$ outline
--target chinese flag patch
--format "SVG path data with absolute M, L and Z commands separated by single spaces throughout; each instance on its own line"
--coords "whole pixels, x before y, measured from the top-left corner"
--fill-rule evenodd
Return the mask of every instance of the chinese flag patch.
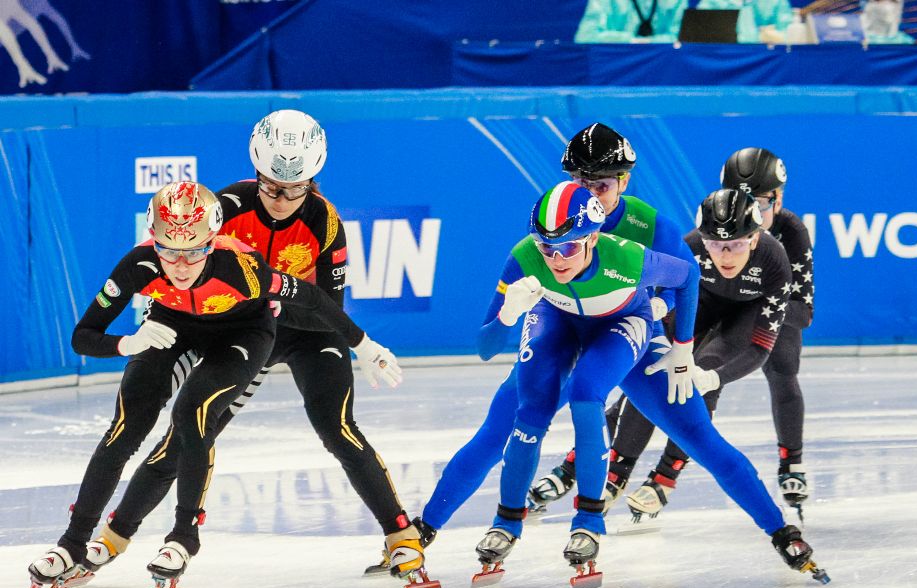
M 334 264 L 341 263 L 345 262 L 347 258 L 347 253 L 346 247 L 342 248 L 332 252 L 332 261 Z

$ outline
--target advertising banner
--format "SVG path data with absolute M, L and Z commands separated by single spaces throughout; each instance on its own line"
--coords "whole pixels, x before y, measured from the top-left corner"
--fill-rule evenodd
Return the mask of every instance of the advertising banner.
M 580 118 L 470 117 L 338 122 L 325 123 L 329 146 L 328 162 L 318 177 L 323 192 L 340 210 L 348 237 L 346 307 L 365 329 L 400 355 L 475 354 L 475 338 L 509 249 L 526 234 L 531 207 L 540 194 L 564 177 L 559 163 L 566 138 L 594 121 Z M 646 200 L 688 232 L 693 226 L 695 210 L 705 195 L 718 187 L 721 164 L 732 151 L 745 146 L 765 146 L 783 158 L 789 171 L 784 205 L 804 219 L 814 243 L 816 293 L 814 324 L 804 332 L 807 345 L 917 343 L 917 281 L 909 278 L 917 249 L 917 208 L 904 154 L 917 151 L 917 118 L 901 116 L 787 116 L 609 117 L 603 121 L 628 136 L 639 157 L 628 192 Z M 4 330 L 1 375 L 48 370 L 98 371 L 116 369 L 124 360 L 93 360 L 74 355 L 69 338 L 77 320 L 102 287 L 115 264 L 144 234 L 145 211 L 150 195 L 168 180 L 199 180 L 214 189 L 253 175 L 246 148 L 252 121 L 233 125 L 81 128 L 4 133 L 3 148 L 13 155 L 27 146 L 30 154 L 27 183 L 17 165 L 6 166 L 3 182 L 15 188 L 9 197 L 3 188 L 9 231 L 0 238 L 10 273 L 1 311 Z M 133 333 L 142 313 L 142 300 L 110 327 L 110 333 Z

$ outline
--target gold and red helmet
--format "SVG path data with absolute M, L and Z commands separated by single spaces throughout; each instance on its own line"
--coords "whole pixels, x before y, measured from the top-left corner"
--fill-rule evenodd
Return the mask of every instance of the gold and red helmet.
M 153 196 L 149 204 L 147 214 L 147 226 L 153 239 L 162 246 L 173 249 L 191 249 L 203 246 L 216 236 L 223 224 L 223 215 L 221 205 L 212 191 L 202 184 L 194 182 L 176 182 L 164 186 Z

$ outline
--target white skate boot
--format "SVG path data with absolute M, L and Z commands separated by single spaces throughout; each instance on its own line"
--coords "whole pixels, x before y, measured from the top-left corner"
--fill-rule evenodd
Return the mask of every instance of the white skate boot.
M 574 485 L 575 479 L 562 465 L 554 468 L 551 472 L 538 480 L 530 487 L 528 496 L 529 502 L 529 511 L 535 513 L 545 511 L 548 503 L 555 501 L 567 494 Z
M 116 533 L 106 524 L 97 538 L 87 544 L 87 553 L 81 564 L 83 567 L 92 572 L 96 572 L 102 567 L 112 562 L 119 554 L 124 552 L 131 541 L 122 537 Z
M 29 566 L 28 570 L 32 580 L 32 588 L 39 588 L 46 585 L 54 588 L 75 587 L 88 582 L 92 574 L 87 574 L 86 570 L 74 563 L 73 559 L 68 550 L 60 545 L 48 550 L 44 555 L 37 559 Z
M 648 478 L 638 489 L 628 496 L 626 500 L 633 516 L 633 522 L 638 523 L 645 514 L 654 519 L 668 502 L 668 496 L 675 488 L 675 481 L 653 471 Z
M 789 464 L 785 472 L 783 466 L 778 473 L 778 481 L 781 494 L 787 505 L 795 509 L 800 520 L 800 523 L 804 523 L 802 504 L 809 496 L 809 491 L 807 483 L 805 469 L 802 464 Z
M 183 545 L 175 541 L 171 541 L 164 544 L 157 556 L 147 565 L 147 569 L 151 572 L 157 588 L 174 588 L 177 584 L 179 578 L 185 571 L 191 556 Z
M 604 505 L 603 512 L 603 516 L 607 514 L 613 503 L 619 498 L 620 498 L 627 484 L 628 479 L 623 479 L 619 476 L 611 472 L 609 472 L 603 494 Z

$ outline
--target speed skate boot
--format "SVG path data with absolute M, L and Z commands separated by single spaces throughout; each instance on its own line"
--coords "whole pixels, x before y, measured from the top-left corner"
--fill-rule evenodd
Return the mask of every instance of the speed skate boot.
M 625 498 L 633 517 L 633 523 L 639 523 L 644 515 L 655 518 L 668 502 L 668 495 L 675 489 L 676 481 L 658 473 L 654 470 L 650 472 L 648 479 L 635 491 Z
M 550 473 L 536 481 L 530 489 L 528 495 L 530 512 L 544 512 L 548 503 L 555 501 L 567 494 L 573 487 L 575 480 L 572 469 L 575 457 L 575 451 L 571 450 L 561 465 L 553 469 Z
M 406 515 L 404 516 L 406 527 L 394 533 L 387 535 L 385 541 L 386 550 L 388 554 L 391 575 L 408 580 L 407 588 L 440 588 L 440 581 L 430 580 L 424 566 L 425 558 L 419 530 L 413 524 L 407 523 Z
M 574 588 L 596 588 L 602 584 L 603 574 L 595 571 L 595 561 L 599 551 L 599 535 L 585 529 L 580 528 L 572 531 L 570 539 L 564 551 L 564 557 L 576 571 L 576 575 L 569 581 Z
M 613 503 L 622 495 L 628 480 L 612 472 L 609 472 L 603 494 L 604 505 L 603 510 L 603 516 L 606 515 Z
M 117 556 L 125 551 L 130 542 L 130 539 L 125 539 L 113 531 L 108 524 L 105 524 L 98 537 L 87 544 L 87 552 L 81 563 L 83 567 L 92 572 L 96 572 L 102 567 L 112 562 Z
M 168 541 L 163 545 L 158 554 L 147 566 L 147 570 L 151 572 L 155 583 L 155 588 L 175 588 L 181 575 L 185 572 L 191 556 L 186 548 L 180 543 L 176 541 Z
M 427 548 L 435 539 L 437 534 L 437 530 L 427 523 L 420 517 L 415 517 L 412 522 L 412 523 L 417 529 L 420 535 L 420 543 L 423 548 Z
M 420 517 L 415 517 L 411 523 L 417 528 L 420 538 L 420 545 L 425 549 L 436 539 L 437 530 L 428 524 Z M 382 559 L 380 563 L 369 566 L 365 569 L 364 575 L 369 576 L 389 574 L 391 569 L 391 558 L 387 546 L 382 549 Z
M 772 534 L 772 544 L 788 566 L 803 573 L 810 572 L 814 579 L 826 585 L 830 580 L 825 570 L 818 568 L 816 564 L 811 558 L 813 551 L 811 547 L 802 539 L 800 530 L 792 525 L 788 525 Z
M 500 581 L 505 570 L 501 568 L 502 562 L 512 549 L 518 539 L 505 529 L 493 527 L 488 530 L 484 537 L 475 548 L 479 561 L 482 565 L 482 571 L 472 578 L 472 586 L 477 587 L 493 585 Z
M 778 480 L 780 491 L 784 500 L 788 505 L 796 510 L 801 522 L 803 521 L 802 503 L 809 497 L 809 494 L 804 466 L 801 464 L 789 464 L 785 466 L 781 465 L 778 471 Z
M 87 574 L 86 570 L 75 564 L 70 553 L 65 547 L 55 546 L 33 562 L 28 569 L 32 581 L 31 588 L 40 588 L 44 586 L 49 586 L 55 588 L 78 586 L 88 582 L 92 574 Z

